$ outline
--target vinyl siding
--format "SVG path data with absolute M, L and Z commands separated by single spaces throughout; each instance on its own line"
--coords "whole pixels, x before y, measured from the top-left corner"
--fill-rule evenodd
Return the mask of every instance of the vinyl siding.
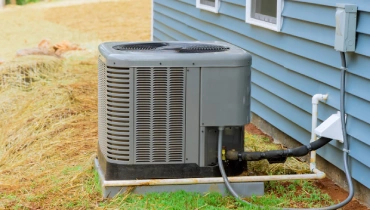
M 252 54 L 252 111 L 282 131 L 304 144 L 309 143 L 311 126 L 311 96 L 317 93 L 329 93 L 327 103 L 319 105 L 319 121 L 324 120 L 339 109 L 340 87 L 340 68 L 341 63 L 339 53 L 334 50 L 335 16 L 335 0 L 320 1 L 316 0 L 285 0 L 283 14 L 283 25 L 280 33 L 245 23 L 245 0 L 223 0 L 218 14 L 195 8 L 195 0 L 154 0 L 153 40 L 219 40 L 228 42 L 243 48 Z M 347 126 L 351 148 L 350 159 L 352 175 L 359 182 L 370 188 L 370 180 L 366 177 L 370 172 L 370 159 L 368 154 L 370 149 L 370 5 L 366 0 L 354 0 L 350 3 L 359 5 L 356 53 L 347 53 L 348 62 L 346 111 L 347 115 Z M 319 150 L 318 154 L 339 168 L 343 168 L 341 144 L 333 141 L 331 144 Z

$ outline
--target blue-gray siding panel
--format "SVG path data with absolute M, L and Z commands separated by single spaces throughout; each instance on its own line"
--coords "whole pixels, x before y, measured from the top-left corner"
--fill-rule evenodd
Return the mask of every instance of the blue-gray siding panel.
M 275 48 L 265 49 L 262 48 L 265 46 L 257 46 L 252 48 L 256 48 L 257 49 L 251 51 L 261 51 L 261 55 L 262 54 L 264 53 L 264 57 L 269 57 L 270 54 L 271 58 L 272 59 L 277 61 L 275 62 L 279 62 L 279 60 L 282 60 L 282 64 L 288 68 L 293 69 L 298 69 L 298 71 L 301 67 L 303 71 L 304 70 L 303 74 L 307 75 L 312 74 L 314 79 L 314 75 L 318 75 L 323 77 L 322 78 L 327 80 L 329 79 L 337 83 L 336 87 L 339 87 L 339 72 L 338 70 L 337 77 L 338 78 L 333 77 L 333 74 L 328 73 L 328 74 L 323 73 L 323 67 L 320 68 L 320 66 L 317 68 L 314 65 L 316 64 L 310 64 L 313 63 L 303 58 L 301 58 L 294 56 L 289 55 L 287 58 L 283 59 L 281 58 L 284 53 L 285 52 L 274 52 Z M 203 35 L 197 30 L 188 30 L 187 32 L 188 34 L 192 34 L 192 36 L 202 40 L 205 37 L 199 38 L 199 34 Z M 237 39 L 233 39 L 232 34 L 229 34 L 232 36 L 229 36 L 225 39 L 233 44 L 233 40 L 237 40 Z M 238 45 L 240 45 L 245 48 L 249 50 L 252 49 L 251 45 L 246 45 L 235 43 Z M 314 69 L 320 69 L 320 74 L 317 74 L 317 72 L 313 71 Z M 208 39 L 218 39 L 215 37 L 208 37 Z M 178 23 L 173 27 L 180 27 Z M 326 81 L 323 82 L 331 84 L 329 83 L 331 82 Z M 340 107 L 338 103 L 336 107 Z M 359 117 L 363 114 L 359 113 Z M 257 44 L 254 42 L 250 44 Z M 239 38 L 239 41 L 241 39 L 244 37 L 240 38 Z M 279 57 L 275 56 L 279 54 Z
M 338 68 L 340 64 L 340 58 L 337 52 L 333 50 L 333 46 L 327 46 L 297 37 L 287 36 L 282 33 L 276 33 L 270 30 L 247 24 L 242 20 L 236 19 L 229 16 L 231 14 L 224 15 L 220 15 L 197 9 L 192 5 L 182 2 L 166 0 L 158 2 L 156 11 L 167 16 L 177 20 L 184 24 L 200 30 L 205 33 L 217 34 L 218 37 L 228 38 L 230 43 L 239 41 L 243 37 L 253 39 L 249 41 L 258 41 L 265 44 L 273 46 L 277 51 L 278 49 L 295 54 L 334 67 Z M 349 65 L 350 71 L 354 73 L 362 72 Z M 364 76 L 370 79 L 370 71 L 366 71 Z M 276 54 L 274 56 L 276 59 Z
M 356 43 L 356 48 L 355 52 L 362 55 L 369 56 L 370 58 L 370 35 L 358 33 Z M 368 27 L 370 28 L 370 23 Z
M 339 90 L 331 88 L 317 81 L 309 79 L 305 75 L 284 68 L 266 60 L 256 55 L 253 55 L 253 66 L 259 70 L 254 69 L 253 73 L 252 82 L 259 84 L 263 84 L 262 87 L 268 90 L 292 104 L 304 110 L 309 114 L 311 113 L 311 104 L 309 103 L 312 95 L 318 92 L 330 93 L 330 97 L 326 105 L 319 105 L 319 119 L 324 120 L 336 111 L 339 107 Z M 348 116 L 348 133 L 353 136 L 364 141 L 370 146 L 370 138 L 366 138 L 370 135 L 370 124 L 359 119 L 353 120 L 352 116 Z M 353 75 L 349 75 L 347 89 L 353 89 L 357 92 L 361 91 L 366 93 L 362 87 L 368 87 L 370 83 L 368 80 L 360 82 L 362 78 L 358 78 L 359 80 L 352 79 Z M 363 110 L 359 109 L 352 110 L 347 111 L 347 113 L 358 117 L 363 116 Z M 310 125 L 305 128 L 309 131 L 310 129 Z M 355 107 L 356 101 L 361 99 L 355 99 L 354 107 Z M 312 87 L 318 87 L 318 89 L 312 89 Z M 356 85 L 360 85 L 359 87 L 355 88 Z M 274 68 L 274 72 L 270 70 Z M 368 98 L 370 94 L 367 94 Z
M 347 53 L 348 63 L 347 61 L 348 67 L 348 71 L 354 74 L 361 76 L 365 78 L 370 79 L 370 61 L 369 57 L 364 56 L 353 53 L 349 53 L 348 55 Z
M 193 39 L 189 36 L 184 34 L 184 33 L 179 32 L 178 30 L 174 30 L 171 28 L 167 26 L 165 25 L 167 24 L 163 24 L 159 22 L 156 21 L 154 22 L 155 24 L 154 28 L 163 32 L 166 32 L 170 31 L 172 35 L 171 37 L 176 37 L 176 39 L 183 40 L 195 40 Z
M 324 65 L 320 65 L 319 63 L 313 62 L 302 57 L 298 57 L 284 51 L 281 51 L 275 48 L 272 48 L 267 45 L 260 45 L 252 40 L 245 40 L 248 38 L 237 34 L 233 33 L 215 25 L 207 24 L 201 21 L 198 20 L 199 24 L 192 25 L 186 33 L 200 40 L 205 40 L 214 39 L 218 40 L 223 37 L 228 42 L 238 45 L 263 57 L 271 60 L 284 66 L 289 69 L 292 69 L 306 76 L 310 76 L 314 79 L 330 85 L 339 88 L 339 79 L 340 77 L 338 69 L 328 71 L 330 68 Z M 338 58 L 337 63 L 338 65 L 340 63 L 339 58 L 339 54 L 330 47 L 326 47 L 330 52 L 334 53 L 335 57 Z M 177 20 L 191 21 L 188 16 L 183 16 Z M 362 91 L 358 91 L 361 97 L 365 98 L 369 95 Z M 180 21 L 179 21 L 172 27 L 181 30 Z M 217 37 L 207 34 L 208 31 L 216 31 Z M 172 24 L 166 21 L 172 19 L 168 17 L 163 20 L 167 24 Z M 322 59 L 326 59 L 325 53 L 319 54 Z M 349 68 L 352 69 L 351 64 L 349 62 Z M 338 102 L 335 106 L 339 108 Z M 165 10 L 160 12 L 165 13 Z M 198 31 L 194 28 L 200 29 Z M 305 49 L 309 52 L 311 50 Z M 370 71 L 366 72 L 370 74 Z M 360 112 L 359 115 L 363 115 Z
M 245 20 L 245 9 L 234 4 L 229 4 L 225 2 L 221 5 L 219 12 L 225 14 L 229 14 L 230 17 L 233 17 L 238 19 Z
M 364 12 L 360 12 L 358 15 L 358 19 L 357 32 L 358 32 L 370 35 L 370 29 L 369 24 L 370 16 L 370 12 L 368 13 Z
M 333 108 L 339 109 L 339 83 L 338 88 L 334 88 L 326 84 L 315 79 L 311 79 L 307 76 L 311 73 L 310 68 L 305 71 L 294 71 L 290 69 L 275 64 L 275 63 L 267 61 L 259 56 L 253 55 L 253 67 L 266 74 L 272 77 L 276 80 L 280 81 L 290 86 L 295 89 L 307 94 L 311 96 L 319 92 L 328 93 L 330 96 L 326 104 L 330 105 Z M 360 119 L 367 123 L 370 123 L 369 117 L 370 112 L 365 113 L 359 109 L 348 110 L 347 108 L 347 113 Z M 348 106 L 352 104 L 356 107 L 356 103 L 360 102 L 370 107 L 369 100 L 361 101 L 361 98 L 351 95 L 347 95 L 347 97 L 352 97 L 353 101 L 348 100 L 347 105 Z M 348 81 L 348 89 L 355 89 L 351 87 L 356 85 L 360 80 L 357 80 L 349 75 Z M 361 88 L 356 90 L 356 92 L 361 92 L 361 95 L 368 98 L 370 94 L 367 93 L 367 91 L 362 91 L 365 90 Z M 363 82 L 368 86 L 370 82 L 368 80 L 364 80 L 368 82 Z M 307 63 L 301 62 L 304 66 Z M 322 119 L 325 119 L 329 116 L 326 116 Z M 330 77 L 330 74 L 325 74 Z M 339 81 L 339 74 L 337 78 Z M 272 72 L 271 69 L 275 69 Z M 330 110 L 331 113 L 334 110 Z M 353 85 L 350 83 L 353 82 Z M 370 145 L 370 138 L 369 143 Z
M 311 114 L 299 106 L 294 106 L 290 101 L 297 101 L 292 99 L 292 97 L 297 96 L 293 91 L 288 91 L 294 94 L 289 96 L 289 94 L 283 92 L 286 88 L 284 90 L 284 84 L 280 83 L 281 84 L 276 83 L 272 86 L 264 85 L 264 87 L 260 87 L 254 84 L 252 86 L 254 94 L 260 98 L 259 101 L 267 106 L 285 117 L 294 122 L 298 122 L 296 124 L 304 129 L 310 128 L 311 118 Z M 364 143 L 357 139 L 351 137 L 350 141 L 352 142 L 351 146 L 351 150 L 356 151 L 356 153 L 351 153 L 350 156 L 355 158 L 370 168 L 370 159 L 363 156 L 361 152 L 362 151 L 370 151 L 370 145 L 369 147 L 370 140 Z M 264 84 L 273 83 L 273 78 L 269 78 L 267 75 L 259 74 L 256 70 L 253 73 L 254 80 Z M 335 142 L 330 143 L 340 149 L 344 146 Z M 309 139 L 300 139 L 301 143 L 307 144 Z M 347 121 L 356 121 L 355 119 L 349 116 Z M 357 134 L 352 129 L 349 133 L 349 135 Z M 303 102 L 303 96 L 298 96 L 302 100 Z M 306 96 L 309 101 L 310 97 Z M 361 150 L 356 149 L 361 147 Z
M 282 28 L 282 32 L 288 34 L 299 37 L 316 42 L 330 46 L 332 49 L 334 45 L 335 28 L 327 26 L 317 24 L 313 24 L 300 20 L 289 18 L 285 18 L 283 27 Z M 366 34 L 358 33 L 357 38 L 357 43 L 361 43 L 360 45 L 356 44 L 356 53 L 361 55 L 370 56 L 369 45 L 370 47 L 370 35 Z M 301 30 L 297 30 L 298 27 Z
M 365 11 L 370 12 L 370 5 L 368 0 L 352 0 L 348 2 L 335 0 L 324 0 L 326 1 L 320 0 L 291 0 L 293 1 L 297 1 L 304 2 L 312 4 L 319 5 L 335 7 L 337 3 L 345 3 L 354 4 L 358 6 L 358 10 L 363 11 Z
M 163 40 L 170 41 L 170 40 L 172 41 L 176 40 L 176 39 L 170 36 L 169 36 L 163 32 L 155 28 L 154 27 L 154 31 L 153 31 L 155 35 L 153 36 L 155 37 L 159 40 Z
M 315 23 L 328 26 L 335 27 L 335 16 L 336 8 L 334 7 L 321 6 L 316 4 L 311 4 L 306 2 L 298 1 L 285 1 L 284 8 L 282 15 L 286 17 L 302 20 L 308 22 Z M 370 13 L 366 12 L 358 12 L 358 19 L 357 32 L 366 34 L 370 34 L 370 28 L 368 22 L 370 18 Z M 300 9 L 304 7 L 304 10 Z
M 284 20 L 284 24 L 282 28 L 282 32 L 295 36 L 303 38 L 320 43 L 331 46 L 334 46 L 334 39 L 331 37 L 334 37 L 335 32 L 335 28 L 323 25 L 315 24 L 310 23 L 305 21 L 291 18 L 285 18 Z M 301 30 L 297 30 L 298 27 Z
M 226 2 L 234 4 L 242 7 L 242 9 L 245 5 L 245 1 L 235 0 L 223 0 L 221 1 Z
M 320 93 L 329 93 L 329 99 L 326 104 L 319 104 L 319 121 L 324 120 L 339 109 L 339 100 L 340 60 L 339 54 L 333 49 L 335 24 L 335 0 L 324 1 L 308 0 L 300 1 L 286 0 L 283 13 L 284 20 L 282 29 L 279 33 L 245 23 L 245 1 L 233 0 L 222 0 L 219 14 L 217 14 L 195 8 L 195 0 L 155 0 L 154 9 L 154 40 L 222 40 L 239 46 L 250 52 L 253 57 L 252 68 L 252 111 L 266 120 L 284 132 L 303 143 L 307 143 L 310 137 L 311 116 L 311 107 L 310 100 L 313 94 Z M 362 0 L 355 0 L 351 2 L 359 6 L 358 31 L 356 53 L 348 53 L 347 101 L 346 105 L 348 134 L 350 135 L 351 147 L 355 152 L 350 153 L 350 157 L 353 177 L 370 188 L 370 180 L 365 179 L 363 173 L 370 173 L 370 159 L 365 156 L 366 152 L 370 152 L 370 111 L 365 111 L 370 109 L 370 95 L 366 90 L 370 90 L 370 35 L 370 7 Z M 318 153 L 338 167 L 342 168 L 341 149 L 342 145 L 337 142 L 333 142 Z
M 320 24 L 328 26 L 335 27 L 335 8 L 333 7 L 323 7 L 319 5 L 312 4 L 308 4 L 304 2 L 296 1 L 285 1 L 284 5 L 284 9 L 282 15 L 285 17 L 293 18 L 309 22 L 314 23 Z M 306 8 L 302 11 L 301 9 L 302 7 Z

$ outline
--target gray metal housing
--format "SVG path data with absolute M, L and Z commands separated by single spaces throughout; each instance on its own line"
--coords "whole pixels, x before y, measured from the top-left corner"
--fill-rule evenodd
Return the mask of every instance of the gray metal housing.
M 224 42 L 190 42 L 213 44 L 229 47 L 228 51 L 205 53 L 178 53 L 171 51 L 122 51 L 111 48 L 123 42 L 109 42 L 99 45 L 99 85 L 98 89 L 99 123 L 99 148 L 108 162 L 119 164 L 166 164 L 195 163 L 201 166 L 209 165 L 216 156 L 210 159 L 209 154 L 213 153 L 209 148 L 215 146 L 216 138 L 207 138 L 207 132 L 218 132 L 214 128 L 218 126 L 225 126 L 229 128 L 230 141 L 236 141 L 236 144 L 243 144 L 242 127 L 250 121 L 250 104 L 251 56 L 243 50 Z

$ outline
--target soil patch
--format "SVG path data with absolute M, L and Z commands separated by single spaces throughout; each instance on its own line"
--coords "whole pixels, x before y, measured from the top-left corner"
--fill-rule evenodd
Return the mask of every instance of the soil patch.
M 263 136 L 267 138 L 272 142 L 273 140 L 274 139 L 270 136 L 264 133 L 253 124 L 249 123 L 251 124 L 247 124 L 245 127 L 245 131 L 246 131 L 251 134 Z
M 348 194 L 346 191 L 337 185 L 331 180 L 329 178 L 325 178 L 325 179 L 315 181 L 315 185 L 319 188 L 325 193 L 326 193 L 335 201 L 341 201 L 347 198 Z M 354 198 L 350 203 L 343 208 L 343 210 L 366 210 L 370 209 L 363 205 L 359 203 L 359 201 Z

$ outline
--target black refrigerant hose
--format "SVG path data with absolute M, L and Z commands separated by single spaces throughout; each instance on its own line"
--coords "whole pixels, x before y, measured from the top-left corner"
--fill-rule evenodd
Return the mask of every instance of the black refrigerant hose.
M 344 144 L 343 149 L 344 169 L 348 185 L 349 190 L 349 194 L 347 198 L 343 201 L 337 204 L 328 207 L 318 208 L 314 208 L 320 210 L 331 210 L 340 208 L 344 206 L 350 202 L 354 196 L 354 192 L 352 180 L 349 170 L 348 165 L 348 161 L 349 145 L 347 137 L 345 117 L 345 78 L 347 69 L 345 55 L 343 52 L 340 52 L 342 65 L 341 72 L 341 77 L 340 98 L 341 122 L 342 126 L 343 142 Z M 238 194 L 234 190 L 231 186 L 227 176 L 224 169 L 222 161 L 222 139 L 224 127 L 219 127 L 218 144 L 218 163 L 220 171 L 226 186 L 230 193 L 237 199 L 250 206 L 254 206 L 258 207 L 258 206 L 250 203 L 240 198 Z M 303 208 L 278 208 L 285 210 L 292 210 L 301 209 Z M 305 150 L 304 148 L 300 149 L 299 148 L 299 152 Z M 307 146 L 303 146 L 307 148 Z
M 241 152 L 241 153 L 237 151 L 227 151 L 226 155 L 226 159 L 229 160 L 237 160 L 241 158 L 242 160 L 251 161 L 256 161 L 264 159 L 270 160 L 271 159 L 276 159 L 284 157 L 300 157 L 306 155 L 311 151 L 316 150 L 320 148 L 330 142 L 333 139 L 322 137 L 317 140 L 307 145 L 304 145 L 296 148 L 284 150 L 275 150 L 263 152 Z

